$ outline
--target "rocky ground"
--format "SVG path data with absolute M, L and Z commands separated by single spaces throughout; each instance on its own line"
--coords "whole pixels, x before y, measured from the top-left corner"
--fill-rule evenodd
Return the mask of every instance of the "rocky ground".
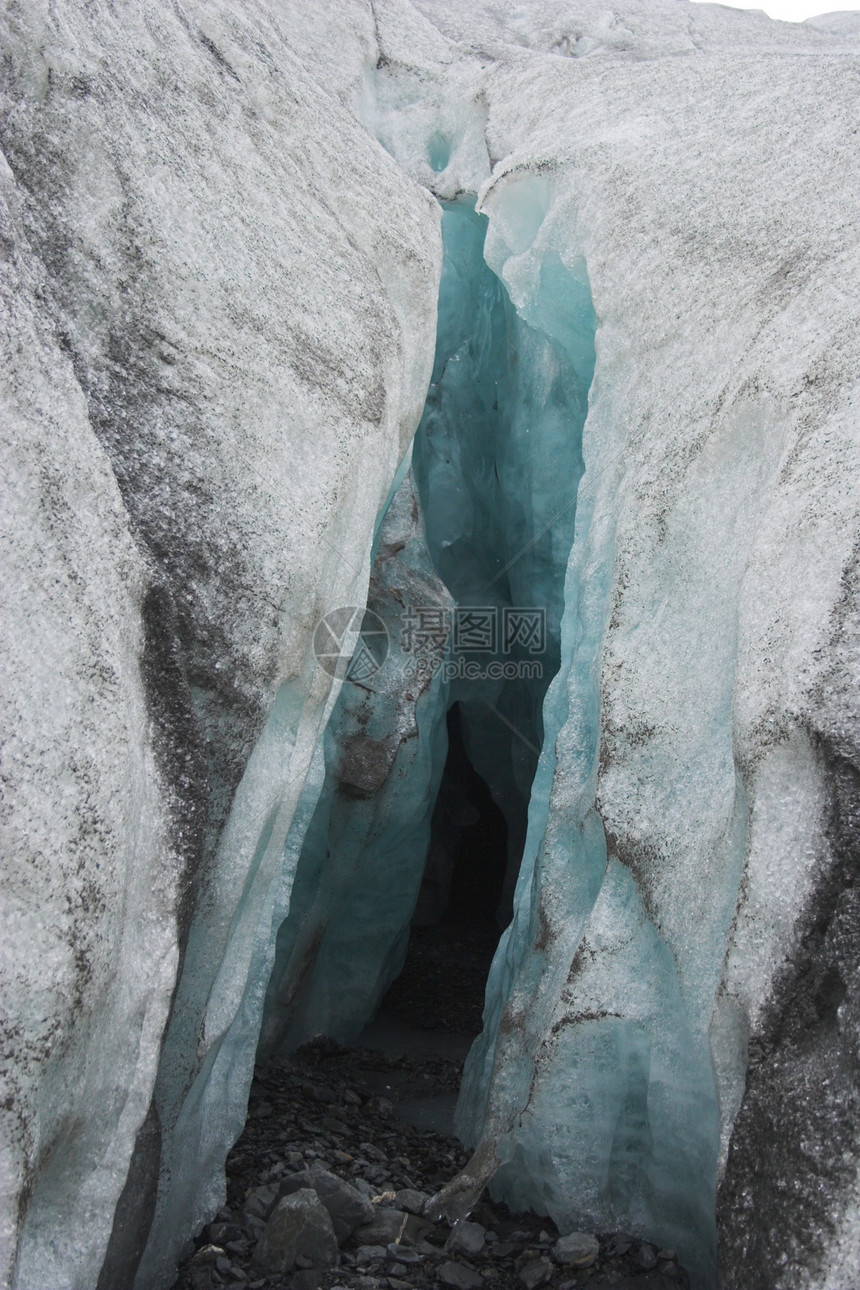
M 468 1219 L 452 1227 L 424 1218 L 426 1200 L 464 1166 L 467 1156 L 457 1138 L 420 1125 L 437 1120 L 443 1128 L 459 1084 L 467 1037 L 450 1034 L 452 1000 L 478 998 L 484 986 L 476 960 L 492 953 L 491 936 L 471 955 L 456 935 L 443 947 L 429 935 L 414 936 L 408 965 L 386 1002 L 386 1013 L 395 1027 L 415 1018 L 442 1024 L 409 1052 L 395 1056 L 375 1048 L 345 1049 L 324 1039 L 256 1073 L 245 1130 L 227 1160 L 227 1204 L 197 1239 L 195 1251 L 182 1267 L 174 1290 L 210 1290 L 223 1286 L 256 1290 L 409 1290 L 438 1286 L 461 1290 L 529 1290 L 546 1285 L 556 1290 L 687 1290 L 689 1282 L 672 1252 L 621 1234 L 559 1233 L 551 1221 L 530 1213 L 513 1214 L 485 1194 Z M 479 989 L 460 993 L 451 978 L 452 961 L 466 986 L 474 975 Z
M 412 928 L 408 954 L 403 970 L 389 990 L 383 1004 L 383 1013 L 408 1025 L 418 1025 L 429 1033 L 464 1036 L 467 1044 L 481 1031 L 485 985 L 499 937 L 499 930 L 494 923 L 470 924 L 447 922 L 442 925 Z

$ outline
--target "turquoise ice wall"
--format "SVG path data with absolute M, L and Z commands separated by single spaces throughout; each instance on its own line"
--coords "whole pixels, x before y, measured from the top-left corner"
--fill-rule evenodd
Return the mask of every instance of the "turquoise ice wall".
M 573 534 L 576 491 L 582 472 L 581 439 L 593 366 L 595 318 L 584 266 L 571 273 L 554 259 L 541 277 L 539 324 L 520 316 L 482 255 L 488 221 L 469 204 L 448 204 L 443 213 L 444 254 L 434 370 L 412 457 L 423 522 L 416 531 L 396 518 L 409 483 L 400 489 L 382 527 L 369 603 L 387 623 L 393 647 L 382 670 L 363 687 L 346 682 L 326 735 L 326 779 L 298 861 L 289 914 L 281 928 L 263 1026 L 263 1050 L 298 1043 L 320 1031 L 346 1041 L 355 1038 L 402 962 L 410 913 L 417 897 L 429 841 L 429 823 L 445 757 L 444 717 L 448 705 L 460 701 L 469 754 L 509 823 L 508 889 L 501 916 L 508 915 L 525 835 L 530 790 L 543 734 L 542 705 L 547 686 L 559 666 L 564 577 Z M 343 751 L 357 736 L 396 746 L 391 772 L 370 792 L 343 792 Z M 421 673 L 422 660 L 404 649 L 402 622 L 421 608 L 445 618 L 448 641 L 444 675 Z M 457 648 L 457 613 L 471 608 L 491 611 L 496 633 L 492 648 Z M 520 609 L 540 613 L 540 638 L 504 639 L 505 612 Z M 401 526 L 404 544 L 386 540 L 386 531 Z M 431 559 L 455 603 L 433 581 Z M 408 713 L 409 736 L 396 733 Z M 480 675 L 463 676 L 465 664 Z M 412 685 L 418 699 L 405 698 Z
M 474 766 L 487 782 L 508 823 L 509 848 L 506 892 L 500 913 L 503 924 L 510 918 L 513 888 L 525 839 L 529 797 L 543 735 L 542 709 L 546 688 L 559 667 L 564 578 L 574 532 L 576 493 L 582 473 L 581 441 L 594 362 L 595 316 L 584 263 L 569 271 L 557 256 L 547 257 L 527 317 L 516 310 L 483 255 L 488 220 L 466 202 L 445 204 L 442 227 L 444 248 L 435 364 L 424 414 L 415 439 L 413 459 L 432 560 L 462 612 L 470 607 L 494 615 L 496 631 L 494 648 L 455 647 L 451 702 L 460 700 L 466 744 Z M 529 627 L 539 620 L 542 642 L 539 648 Z

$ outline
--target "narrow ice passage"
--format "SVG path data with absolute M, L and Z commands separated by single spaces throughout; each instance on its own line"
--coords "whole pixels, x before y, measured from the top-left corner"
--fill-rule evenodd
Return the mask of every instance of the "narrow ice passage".
M 456 703 L 462 741 L 473 769 L 484 781 L 507 826 L 506 870 L 497 912 L 500 926 L 510 921 L 514 886 L 526 833 L 530 792 L 543 736 L 542 703 L 560 659 L 564 577 L 574 530 L 576 492 L 582 473 L 581 439 L 594 363 L 595 319 L 584 264 L 571 273 L 556 256 L 546 260 L 528 320 L 519 314 L 482 255 L 488 219 L 466 203 L 445 205 L 442 224 L 444 249 L 435 366 L 411 461 L 424 524 L 416 523 L 411 477 L 407 476 L 382 524 L 368 608 L 385 622 L 390 646 L 384 665 L 370 678 L 349 673 L 326 735 L 326 779 L 299 859 L 288 918 L 281 927 L 263 1024 L 262 1051 L 297 1044 L 319 1032 L 352 1043 L 402 967 L 417 901 L 424 924 L 444 914 L 462 828 L 453 817 L 431 837 L 431 820 L 448 749 L 444 714 Z M 446 586 L 433 584 L 433 568 Z
M 452 654 L 450 702 L 459 701 L 465 743 L 471 760 L 505 816 L 508 828 L 507 874 L 499 915 L 503 926 L 511 919 L 513 889 L 525 840 L 529 797 L 543 735 L 542 706 L 547 687 L 559 664 L 564 575 L 573 538 L 577 487 L 582 474 L 581 439 L 594 363 L 595 318 L 584 267 L 575 275 L 554 259 L 544 266 L 529 322 L 514 309 L 502 284 L 482 257 L 487 220 L 468 205 L 448 204 L 443 217 L 444 257 L 434 371 L 424 415 L 415 439 L 413 465 L 423 509 L 430 555 L 457 604 Z
M 321 1033 L 354 1043 L 404 964 L 414 912 L 423 924 L 443 915 L 467 816 L 458 824 L 455 794 L 444 829 L 439 827 L 447 746 L 446 713 L 456 704 L 459 741 L 506 822 L 507 856 L 497 918 L 504 931 L 488 977 L 483 1025 L 466 1065 L 457 1114 L 458 1131 L 466 1144 L 482 1145 L 486 1167 L 476 1178 L 476 1193 L 486 1180 L 516 1208 L 539 1208 L 565 1229 L 632 1230 L 678 1247 L 704 1287 L 712 1283 L 718 1114 L 707 1034 L 695 1030 L 671 952 L 653 925 L 632 872 L 610 854 L 595 801 L 599 732 L 598 661 L 612 564 L 610 530 L 606 530 L 586 572 L 581 560 L 591 518 L 577 503 L 584 472 L 582 442 L 595 363 L 596 318 L 584 261 L 565 257 L 538 236 L 552 196 L 548 183 L 531 175 L 501 187 L 490 202 L 490 221 L 466 202 L 446 204 L 435 365 L 411 465 L 381 525 L 368 607 L 387 627 L 390 649 L 375 675 L 348 675 L 326 734 L 326 779 L 298 863 L 289 916 L 281 928 L 263 1022 L 262 1053 L 293 1046 Z M 565 809 L 548 810 L 560 740 L 574 789 Z

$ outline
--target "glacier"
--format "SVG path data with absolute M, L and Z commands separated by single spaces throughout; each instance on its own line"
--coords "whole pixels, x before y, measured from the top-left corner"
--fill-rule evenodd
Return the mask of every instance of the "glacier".
M 410 920 L 423 893 L 423 918 L 432 923 L 445 911 L 454 846 L 438 847 L 432 881 L 424 881 L 431 822 L 447 754 L 446 711 L 457 704 L 460 732 L 471 762 L 506 818 L 509 853 L 501 916 L 505 923 L 523 845 L 530 788 L 542 736 L 541 709 L 547 685 L 559 666 L 562 588 L 572 535 L 582 430 L 593 369 L 595 316 L 582 263 L 569 271 L 552 255 L 534 302 L 518 312 L 483 255 L 488 221 L 468 201 L 447 205 L 442 217 L 443 258 L 434 367 L 407 474 L 382 519 L 367 605 L 388 637 L 387 658 L 368 677 L 347 675 L 326 731 L 325 784 L 311 789 L 316 804 L 295 871 L 288 917 L 281 927 L 263 1024 L 261 1051 L 265 1057 L 322 1035 L 354 1043 L 404 962 Z M 539 607 L 538 631 L 524 634 L 511 616 Z M 425 627 L 426 642 L 412 640 Z
M 380 529 L 367 607 L 385 632 L 386 656 L 380 665 L 357 670 L 351 662 L 326 732 L 324 785 L 314 787 L 315 809 L 309 825 L 298 834 L 302 843 L 290 896 L 289 914 L 279 929 L 261 1036 L 261 1054 L 293 1049 L 321 1033 L 342 1043 L 355 1043 L 389 985 L 402 968 L 429 841 L 431 819 L 447 748 L 445 725 L 448 686 L 442 670 L 431 666 L 421 675 L 411 675 L 412 656 L 401 644 L 403 608 L 411 602 L 446 613 L 452 602 L 431 563 L 424 539 L 413 476 L 408 472 L 387 509 Z M 434 658 L 445 658 L 447 633 L 434 644 Z
M 568 269 L 555 252 L 546 255 L 535 295 L 516 309 L 493 263 L 501 264 L 496 225 L 493 230 L 494 246 L 485 251 L 489 222 L 467 199 L 444 209 L 442 224 L 444 250 L 435 361 L 425 410 L 415 438 L 413 459 L 432 560 L 463 613 L 458 622 L 486 623 L 496 638 L 477 632 L 454 641 L 457 667 L 452 669 L 451 703 L 458 703 L 464 741 L 471 761 L 506 818 L 508 833 L 507 873 L 499 916 L 503 925 L 510 921 L 512 895 L 524 843 L 529 796 L 543 734 L 542 707 L 547 685 L 559 666 L 563 583 L 573 532 L 577 486 L 581 471 L 581 439 L 594 363 L 594 312 L 584 264 L 574 256 Z M 517 195 L 526 212 L 531 201 L 540 209 L 547 185 L 537 180 L 537 194 Z
M 860 1280 L 860 911 L 857 900 L 860 823 L 860 519 L 857 15 L 831 15 L 801 25 L 685 0 L 534 0 L 506 9 L 476 0 L 345 0 L 320 9 L 296 1 L 84 7 L 62 3 L 4 8 L 4 593 L 3 1132 L 0 1284 L 17 1290 L 168 1287 L 183 1246 L 222 1203 L 224 1158 L 244 1119 L 254 1060 L 322 1031 L 353 1041 L 402 962 L 445 759 L 445 709 L 457 703 L 467 750 L 509 825 L 503 935 L 487 983 L 484 1028 L 467 1060 L 456 1123 L 475 1156 L 437 1203 L 462 1214 L 484 1186 L 571 1229 L 628 1229 L 678 1247 L 700 1287 L 842 1290 Z M 540 675 L 465 677 L 450 640 L 417 692 L 399 635 L 402 604 L 545 610 L 546 644 Z M 366 606 L 386 624 L 391 652 L 370 697 L 360 675 L 320 667 L 313 639 L 327 613 Z

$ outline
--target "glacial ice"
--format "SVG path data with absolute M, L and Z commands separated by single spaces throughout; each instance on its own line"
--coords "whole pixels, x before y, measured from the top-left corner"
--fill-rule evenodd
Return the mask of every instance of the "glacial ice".
M 143 7 L 9 6 L 4 23 L 4 139 L 13 236 L 4 237 L 12 433 L 4 698 L 12 708 L 4 988 L 15 1115 L 4 1127 L 2 1282 L 19 1290 L 130 1286 L 148 1290 L 170 1284 L 178 1250 L 221 1201 L 225 1152 L 241 1126 L 278 930 L 284 928 L 272 993 L 291 994 L 295 919 L 308 901 L 321 934 L 318 969 L 286 1027 L 357 1026 L 397 965 L 443 748 L 441 709 L 458 695 L 470 754 L 509 814 L 514 913 L 488 980 L 484 1033 L 470 1055 L 458 1116 L 477 1153 L 459 1200 L 500 1162 L 493 1186 L 569 1226 L 625 1227 L 675 1243 L 710 1290 L 716 1237 L 722 1290 L 758 1284 L 836 1290 L 860 1280 L 858 1213 L 860 1010 L 856 837 L 860 830 L 857 317 L 856 17 L 791 26 L 754 14 L 669 0 L 534 0 L 506 7 L 475 0 L 365 0 L 228 7 L 154 1 Z M 310 640 L 327 609 L 365 603 L 376 520 L 400 488 L 431 374 L 434 384 L 413 454 L 432 556 L 457 597 L 546 604 L 557 675 L 549 687 L 454 680 L 415 716 L 426 738 L 395 754 L 418 778 L 380 791 L 416 845 L 395 906 L 368 945 L 346 1019 L 327 989 L 360 892 L 312 846 L 354 812 L 372 849 L 394 824 L 366 798 L 332 794 L 340 725 L 348 741 L 363 715 L 348 691 L 324 740 L 340 687 L 315 665 Z M 445 272 L 433 374 L 439 207 L 444 202 Z M 388 757 L 374 713 L 359 780 Z M 343 906 L 312 881 L 315 873 L 351 891 Z M 264 1042 L 286 1039 L 270 1005 Z M 486 706 L 488 701 L 524 734 L 540 758 Z M 565 506 L 526 554 L 496 575 Z
M 483 258 L 488 221 L 466 201 L 446 205 L 442 223 L 444 251 L 435 360 L 425 411 L 416 435 L 413 457 L 432 559 L 458 605 L 492 611 L 500 636 L 492 650 L 460 650 L 459 657 L 480 669 L 482 680 L 458 675 L 452 680 L 451 702 L 459 702 L 469 757 L 508 819 L 508 876 L 501 914 L 506 923 L 523 844 L 529 793 L 542 737 L 541 709 L 546 688 L 559 663 L 563 579 L 574 528 L 576 490 L 582 469 L 580 445 L 594 363 L 595 318 L 584 264 L 576 260 L 568 270 L 555 251 L 549 252 L 535 293 L 523 295 L 514 309 L 504 281 L 492 268 L 505 265 L 504 235 L 525 251 L 536 236 L 542 209 L 514 186 L 508 226 L 491 229 L 488 259 Z M 546 627 L 539 651 L 525 639 L 504 640 L 507 611 L 538 610 Z M 534 674 L 508 680 L 485 676 L 490 661 L 513 666 L 535 664 Z
M 500 1167 L 494 1185 L 513 1203 L 539 1205 L 563 1225 L 647 1231 L 679 1249 L 702 1287 L 713 1283 L 715 1246 L 713 1210 L 720 1154 L 738 1104 L 756 988 L 747 976 L 739 1021 L 718 1023 L 737 1008 L 731 977 L 738 938 L 753 940 L 737 979 L 768 954 L 765 976 L 773 981 L 775 944 L 787 952 L 827 850 L 837 871 L 844 863 L 822 817 L 828 772 L 792 726 L 808 719 L 821 728 L 814 699 L 770 693 L 768 723 L 746 744 L 744 708 L 763 682 L 738 683 L 756 633 L 758 669 L 779 635 L 812 650 L 828 612 L 802 594 L 766 626 L 761 612 L 777 593 L 769 528 L 775 520 L 793 557 L 781 548 L 784 584 L 806 588 L 810 565 L 817 564 L 830 605 L 848 549 L 828 565 L 829 539 L 812 558 L 811 532 L 788 521 L 796 486 L 779 473 L 792 432 L 782 402 L 731 374 L 732 406 L 708 426 L 708 373 L 684 395 L 662 354 L 661 443 L 649 445 L 653 374 L 634 360 L 650 322 L 629 298 L 634 267 L 606 263 L 591 228 L 584 235 L 598 312 L 598 364 L 586 429 L 576 537 L 566 586 L 562 668 L 544 707 L 545 739 L 531 800 L 529 831 L 512 922 L 490 971 L 484 1034 L 470 1054 L 457 1116 L 462 1132 L 471 1141 L 492 1142 Z M 758 362 L 782 367 L 794 322 L 783 317 Z M 789 745 L 791 770 L 770 790 L 771 764 L 787 755 L 769 747 L 775 719 Z M 807 488 L 834 476 L 822 444 L 808 447 Z M 480 196 L 492 230 L 510 178 L 505 175 Z M 821 1230 L 841 1228 L 839 1183 L 832 1203 L 818 1209 Z M 831 424 L 838 455 L 847 448 L 845 411 L 833 411 Z M 694 367 L 684 329 L 678 334 L 675 373 Z M 781 898 L 774 889 L 775 871 L 796 856 Z M 844 536 L 856 531 L 856 493 L 841 521 Z M 765 1238 L 756 1252 L 762 1267 L 779 1257 Z M 844 742 L 850 722 L 844 699 L 835 724 Z M 666 384 L 675 390 L 677 413 L 666 413 Z M 542 223 L 567 222 L 562 202 Z M 807 491 L 803 505 L 809 524 L 818 506 Z M 819 1162 L 829 1159 L 826 1133 L 815 1147 Z M 515 213 L 514 235 L 528 224 L 528 211 Z M 510 279 L 526 288 L 527 274 L 515 264 Z M 530 281 L 540 280 L 541 261 L 531 256 Z M 757 827 L 759 808 L 780 819 Z M 767 905 L 749 900 L 761 881 Z M 772 589 L 757 598 L 750 589 L 764 581 Z M 805 1172 L 797 1153 L 791 1162 L 797 1178 Z M 747 1210 L 746 1231 L 758 1220 Z
M 856 680 L 819 681 L 822 661 L 855 637 L 843 623 L 854 593 L 851 549 L 858 527 L 857 446 L 848 411 L 857 376 L 839 358 L 858 336 L 836 283 L 858 269 L 856 250 L 844 240 L 845 188 L 836 178 L 823 199 L 819 172 L 777 163 L 783 129 L 816 119 L 819 145 L 851 164 L 833 115 L 817 119 L 814 96 L 827 94 L 825 62 L 809 62 L 813 83 L 768 56 L 770 107 L 763 117 L 756 84 L 765 62 L 752 57 L 744 71 L 720 52 L 719 17 L 713 12 L 676 35 L 711 47 L 706 76 L 697 59 L 616 71 L 557 58 L 496 57 L 463 95 L 464 115 L 481 105 L 490 155 L 505 156 L 477 199 L 489 219 L 487 257 L 518 307 L 536 296 L 552 244 L 584 252 L 600 324 L 562 632 L 562 668 L 543 705 L 543 752 L 532 787 L 528 835 L 511 924 L 490 973 L 483 1035 L 470 1054 L 458 1114 L 461 1132 L 480 1149 L 471 1176 L 477 1190 L 500 1159 L 495 1185 L 508 1199 L 549 1211 L 562 1226 L 628 1227 L 678 1246 L 703 1287 L 714 1281 L 716 1195 L 723 1283 L 741 1286 L 750 1275 L 832 1277 L 834 1252 L 851 1244 L 858 1153 L 852 1076 L 827 1081 L 824 1069 L 856 1070 L 854 1004 L 840 1003 L 859 945 L 848 914 L 857 812 Z M 391 94 L 380 96 L 395 157 L 445 198 L 474 160 L 453 155 L 439 182 L 427 176 L 415 100 L 400 132 L 391 129 Z M 509 36 L 508 13 L 440 4 L 423 8 L 447 33 L 473 42 Z M 728 103 L 742 142 L 720 171 L 718 202 L 706 197 Z M 750 14 L 744 36 L 770 55 L 799 37 Z M 628 5 L 603 48 L 642 47 L 642 10 Z M 798 277 L 809 217 L 834 249 Z M 818 1029 L 821 1058 L 806 1050 L 791 999 Z M 544 38 L 535 4 L 528 45 L 557 52 L 558 30 Z M 820 1122 L 811 1106 L 816 1079 L 828 1090 Z M 581 112 L 564 99 L 569 84 L 586 95 Z M 694 104 L 682 128 L 671 102 Z M 841 374 L 813 388 L 831 361 Z M 818 412 L 801 414 L 798 398 L 815 399 Z M 664 131 L 655 114 L 666 109 L 674 124 Z
M 434 571 L 427 551 L 411 472 L 393 498 L 381 525 L 367 605 L 386 627 L 389 649 L 380 667 L 366 676 L 348 671 L 327 728 L 325 744 L 325 780 L 304 839 L 293 882 L 288 915 L 278 931 L 275 960 L 269 984 L 260 1047 L 265 1056 L 284 1046 L 291 1049 L 322 1033 L 347 1044 L 357 1039 L 386 989 L 402 968 L 429 841 L 430 821 L 446 752 L 445 716 L 448 686 L 442 670 L 429 670 L 422 676 L 411 676 L 413 657 L 402 644 L 404 605 L 421 604 L 447 613 L 452 602 Z M 433 655 L 441 662 L 446 649 L 444 638 Z
M 289 825 L 337 691 L 310 648 L 317 619 L 325 609 L 366 599 L 372 529 L 420 415 L 431 363 L 440 248 L 436 206 L 299 64 L 274 11 L 155 5 L 116 12 L 13 6 L 4 15 L 4 149 L 21 253 L 32 265 L 36 342 L 6 332 L 12 359 L 31 356 L 11 399 L 36 445 L 21 467 L 22 488 L 49 490 L 42 506 L 23 493 L 35 536 L 6 619 L 50 640 L 68 623 L 68 641 L 40 666 L 14 665 L 8 690 L 35 734 L 10 806 L 18 822 L 5 875 L 4 913 L 13 920 L 3 992 L 16 1115 L 4 1123 L 2 1284 L 82 1287 L 130 1285 L 148 1237 L 139 1284 L 170 1285 L 178 1251 L 223 1196 L 223 1159 L 244 1118 L 263 997 L 291 873 L 280 868 Z M 69 503 L 50 480 L 69 454 Z M 17 434 L 18 412 L 3 427 Z
M 4 450 L 2 699 L 4 802 L 2 1065 L 4 1085 L 0 1238 L 0 1285 L 34 1286 L 96 1285 L 137 1132 L 146 1116 L 177 969 L 177 883 L 189 857 L 184 843 L 200 830 L 201 814 L 192 800 L 163 785 L 164 752 L 177 733 L 158 709 L 159 672 L 170 678 L 173 661 L 159 639 L 160 596 L 147 563 L 135 546 L 109 459 L 91 432 L 84 393 L 41 308 L 45 272 L 26 243 L 13 175 L 0 160 L 4 350 L 3 427 L 10 440 Z

